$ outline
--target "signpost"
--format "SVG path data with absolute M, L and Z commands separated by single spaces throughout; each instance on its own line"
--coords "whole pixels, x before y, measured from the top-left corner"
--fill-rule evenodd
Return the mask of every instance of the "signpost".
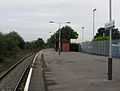
M 113 21 L 115 20 L 111 21 L 105 24 L 105 29 L 109 30 L 107 29 L 113 29 L 115 26 L 115 21 Z
M 109 52 L 108 65 L 108 80 L 112 80 L 112 30 L 115 26 L 115 21 L 111 21 L 105 24 L 105 29 L 108 30 L 109 30 L 110 39 L 109 40 Z

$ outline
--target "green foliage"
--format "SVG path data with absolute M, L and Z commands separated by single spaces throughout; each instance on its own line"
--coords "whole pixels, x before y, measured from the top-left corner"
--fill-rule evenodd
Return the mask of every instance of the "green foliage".
M 37 48 L 42 48 L 40 49 L 44 48 L 45 44 L 43 39 L 42 38 L 38 38 L 36 42 L 35 40 L 35 44 Z
M 42 38 L 38 38 L 36 41 L 28 42 L 25 43 L 25 49 L 34 50 L 40 50 L 46 48 L 46 45 L 43 39 Z
M 70 51 L 77 51 L 75 52 L 79 51 L 79 44 L 75 43 L 71 43 L 70 46 Z
M 77 32 L 73 30 L 70 26 L 67 26 L 63 27 L 59 30 L 53 35 L 52 34 L 51 39 L 54 39 L 55 41 L 55 37 L 58 42 L 59 39 L 59 31 L 61 31 L 61 39 L 68 40 L 73 39 L 77 39 L 78 37 L 78 36 Z
M 24 48 L 24 45 L 25 43 L 22 37 L 19 37 L 21 36 L 17 33 L 13 31 L 14 32 L 10 32 L 7 36 L 10 42 L 11 39 L 12 41 L 12 42 L 16 43 L 17 46 L 22 49 Z
M 93 41 L 98 41 L 109 40 L 109 37 L 107 36 L 100 36 L 95 38 L 94 37 Z
M 38 38 L 38 40 L 30 42 L 25 42 L 23 39 L 17 32 L 13 31 L 12 32 L 4 34 L 2 33 L 0 33 L 0 60 L 4 60 L 4 58 L 7 58 L 15 56 L 16 54 L 22 51 L 27 50 L 36 50 L 34 49 L 38 50 L 36 49 L 41 49 L 45 48 L 45 44 L 43 39 L 42 38 Z
M 93 41 L 94 40 L 99 40 L 100 39 L 101 40 L 105 40 L 109 39 L 109 30 L 105 30 L 105 28 L 99 28 L 98 31 L 94 37 Z M 120 34 L 118 30 L 119 29 L 113 29 L 112 32 L 112 39 L 119 39 L 120 38 Z
M 78 37 L 77 31 L 76 33 L 71 27 L 67 26 L 64 27 L 62 27 L 61 30 L 61 39 L 69 40 L 72 39 L 77 39 Z
M 5 56 L 6 57 L 9 57 L 14 55 L 18 52 L 21 51 L 24 46 L 24 40 L 20 37 L 21 36 L 16 33 L 16 32 L 12 31 L 14 32 L 11 32 L 7 34 L 2 34 L 1 32 L 0 37 L 0 59 L 3 60 Z
M 78 36 L 77 32 L 73 30 L 70 26 L 67 26 L 63 27 L 51 36 L 52 37 L 47 40 L 47 44 L 51 47 L 58 47 L 59 42 L 58 44 L 59 40 L 59 31 L 61 31 L 61 40 L 66 40 L 70 41 L 70 39 L 77 39 L 78 37 Z
M 52 37 L 47 40 L 47 45 L 50 48 L 50 47 L 53 47 L 53 45 L 56 42 L 50 40 L 53 40 L 51 38 L 54 38 Z M 54 40 L 54 39 L 53 39 Z

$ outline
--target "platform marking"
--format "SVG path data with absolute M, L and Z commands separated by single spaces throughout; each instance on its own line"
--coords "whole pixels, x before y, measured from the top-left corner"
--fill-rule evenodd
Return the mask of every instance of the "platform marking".
M 30 69 L 29 74 L 27 78 L 26 85 L 25 83 L 24 91 L 28 91 L 30 82 L 33 69 L 35 61 L 37 57 L 40 52 L 38 52 L 35 56 L 32 63 L 32 67 Z

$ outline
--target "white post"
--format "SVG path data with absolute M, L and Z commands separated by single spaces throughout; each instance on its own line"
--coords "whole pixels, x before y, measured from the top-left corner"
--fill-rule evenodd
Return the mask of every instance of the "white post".
M 82 27 L 82 42 L 84 42 L 84 27 Z
M 93 12 L 93 38 L 94 40 L 94 36 L 95 28 L 95 13 L 96 9 L 94 9 Z

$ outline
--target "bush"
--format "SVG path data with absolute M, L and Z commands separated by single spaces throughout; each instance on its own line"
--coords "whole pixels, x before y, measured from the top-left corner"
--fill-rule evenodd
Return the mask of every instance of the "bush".
M 79 49 L 79 44 L 75 43 L 71 43 L 70 46 L 70 51 L 76 51 L 76 53 Z
M 107 36 L 100 36 L 95 38 L 94 37 L 93 41 L 98 41 L 109 40 L 109 37 Z
M 13 31 L 14 32 L 6 33 L 7 34 L 0 33 L 0 61 L 5 59 L 6 58 L 16 57 L 14 56 L 22 51 L 27 50 L 40 50 L 44 48 L 45 48 L 45 44 L 43 39 L 42 38 L 38 38 L 38 40 L 30 42 L 24 42 L 24 40 L 17 32 Z

